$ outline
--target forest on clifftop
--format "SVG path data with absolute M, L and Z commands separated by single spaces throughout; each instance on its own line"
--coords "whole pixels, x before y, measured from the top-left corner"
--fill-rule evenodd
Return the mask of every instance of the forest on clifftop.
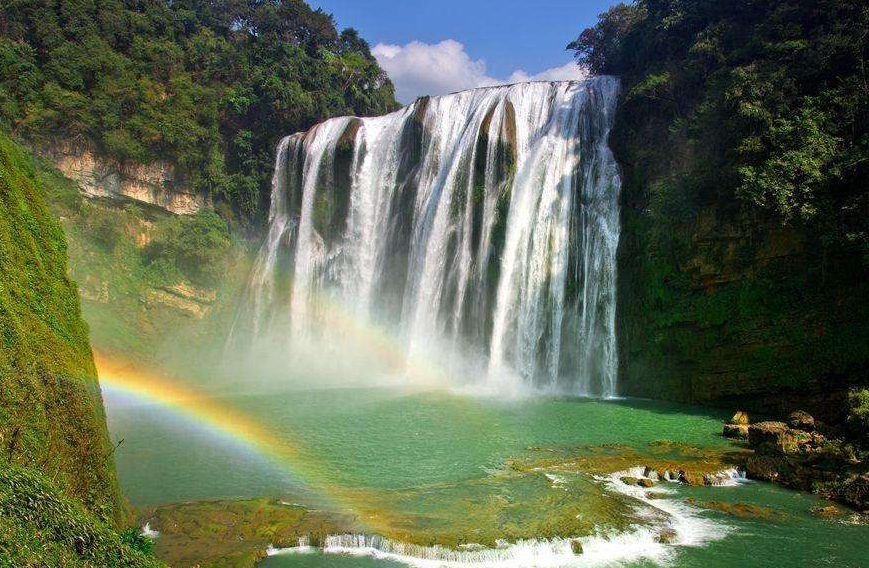
M 262 220 L 267 212 L 268 183 L 275 145 L 280 136 L 305 129 L 330 116 L 383 114 L 396 108 L 392 84 L 373 57 L 366 42 L 351 28 L 338 32 L 331 16 L 298 0 L 135 0 L 9 0 L 0 7 L 0 127 L 36 145 L 62 140 L 95 145 L 99 153 L 123 162 L 143 163 L 165 158 L 181 167 L 187 188 L 202 192 L 225 205 L 223 215 L 236 215 L 246 222 Z

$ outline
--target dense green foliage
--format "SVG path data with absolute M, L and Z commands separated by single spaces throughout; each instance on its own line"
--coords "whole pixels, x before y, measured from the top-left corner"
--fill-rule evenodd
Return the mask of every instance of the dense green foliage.
M 103 521 L 84 509 L 79 502 L 66 496 L 43 475 L 32 469 L 12 466 L 0 459 L 0 568 L 159 568 L 163 565 L 148 553 L 149 539 L 139 536 L 135 529 L 121 536 Z
M 367 43 L 351 28 L 338 33 L 331 17 L 299 0 L 8 0 L 0 4 L 0 123 L 36 143 L 50 143 L 58 138 L 94 143 L 100 152 L 122 161 L 145 162 L 164 157 L 180 165 L 187 185 L 230 203 L 246 220 L 262 215 L 274 146 L 281 135 L 306 129 L 316 122 L 337 114 L 378 114 L 395 108 L 392 85 L 371 55 Z
M 174 217 L 166 219 L 159 224 L 153 241 L 145 247 L 144 254 L 146 263 L 169 277 L 176 275 L 186 277 L 195 283 L 207 285 L 216 283 L 223 273 L 224 267 L 223 260 L 230 246 L 229 232 L 225 221 L 210 209 L 191 217 Z
M 622 78 L 622 94 L 611 142 L 622 170 L 622 234 L 619 251 L 619 355 L 621 389 L 628 394 L 723 404 L 733 401 L 770 411 L 786 411 L 799 404 L 835 419 L 843 419 L 844 395 L 850 385 L 865 382 L 869 343 L 866 262 L 869 257 L 869 82 L 867 75 L 869 8 L 861 0 L 641 0 L 613 7 L 569 46 L 593 72 L 617 74 Z
M 789 224 L 807 224 L 830 244 L 858 245 L 869 258 L 869 33 L 869 7 L 861 0 L 691 0 L 638 0 L 631 5 L 615 5 L 568 47 L 594 71 L 622 76 L 624 92 L 618 137 L 630 159 L 630 175 L 641 176 L 653 213 L 662 218 L 689 215 L 709 202 L 735 202 L 765 208 Z
M 43 190 L 25 154 L 13 143 L 0 133 L 0 445 L 2 460 L 37 468 L 54 476 L 67 493 L 82 500 L 89 509 L 105 519 L 119 519 L 121 512 L 101 401 L 85 325 L 81 318 L 76 287 L 67 277 L 67 252 L 64 234 L 46 205 Z

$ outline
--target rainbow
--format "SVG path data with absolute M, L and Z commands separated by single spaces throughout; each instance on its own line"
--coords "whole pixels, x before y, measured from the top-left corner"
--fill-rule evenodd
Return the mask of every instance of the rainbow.
M 366 517 L 371 521 L 380 516 L 364 505 L 364 492 L 343 487 L 331 481 L 327 467 L 299 442 L 288 440 L 286 435 L 280 435 L 270 431 L 238 409 L 185 387 L 182 382 L 137 368 L 130 364 L 95 353 L 94 359 L 97 367 L 101 388 L 143 402 L 155 404 L 210 432 L 229 438 L 263 457 L 301 482 L 322 502 L 317 505 L 352 515 L 361 521 Z M 373 528 L 370 522 L 365 522 L 366 528 Z

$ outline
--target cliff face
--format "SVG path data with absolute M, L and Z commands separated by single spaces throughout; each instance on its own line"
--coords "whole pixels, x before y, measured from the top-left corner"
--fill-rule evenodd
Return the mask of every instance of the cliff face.
M 614 5 L 570 45 L 579 61 L 596 73 L 621 76 L 623 89 L 611 141 L 623 174 L 622 238 L 619 252 L 620 390 L 623 394 L 727 405 L 736 403 L 773 411 L 805 406 L 827 417 L 845 406 L 837 403 L 847 388 L 867 383 L 869 359 L 869 303 L 866 298 L 869 251 L 869 98 L 865 70 L 869 14 L 860 0 L 698 1 L 660 0 Z
M 41 471 L 54 479 L 65 494 L 79 500 L 93 513 L 105 520 L 117 522 L 122 514 L 100 392 L 89 344 L 87 328 L 81 317 L 76 285 L 67 278 L 66 240 L 63 232 L 46 205 L 43 192 L 25 153 L 0 133 L 0 445 L 2 460 Z
M 626 186 L 622 238 L 619 254 L 619 307 L 620 393 L 628 395 L 716 405 L 736 405 L 779 414 L 802 407 L 834 421 L 840 416 L 847 387 L 867 380 L 864 366 L 869 358 L 869 304 L 865 268 L 858 256 L 830 253 L 808 230 L 784 227 L 780 221 L 723 206 L 706 205 L 689 223 L 662 226 L 636 201 L 631 185 Z M 652 235 L 673 230 L 669 248 L 655 246 Z
M 206 199 L 203 194 L 189 191 L 185 186 L 183 177 L 171 163 L 164 161 L 157 161 L 145 164 L 122 163 L 97 154 L 87 146 L 62 142 L 50 146 L 39 152 L 51 161 L 65 176 L 78 182 L 81 192 L 88 197 L 125 198 L 156 206 L 173 213 L 188 215 L 194 214 L 206 207 Z

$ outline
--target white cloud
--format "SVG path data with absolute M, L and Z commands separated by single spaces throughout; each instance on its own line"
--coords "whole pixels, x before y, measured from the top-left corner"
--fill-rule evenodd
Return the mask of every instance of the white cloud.
M 588 75 L 585 71 L 572 62 L 531 75 L 523 70 L 516 70 L 503 80 L 488 75 L 485 61 L 481 59 L 473 60 L 460 42 L 449 39 L 435 44 L 413 41 L 403 46 L 387 44 L 378 44 L 371 50 L 378 62 L 391 78 L 396 88 L 396 98 L 405 104 L 422 95 L 438 95 L 476 87 L 540 80 L 560 80 L 583 79 Z

